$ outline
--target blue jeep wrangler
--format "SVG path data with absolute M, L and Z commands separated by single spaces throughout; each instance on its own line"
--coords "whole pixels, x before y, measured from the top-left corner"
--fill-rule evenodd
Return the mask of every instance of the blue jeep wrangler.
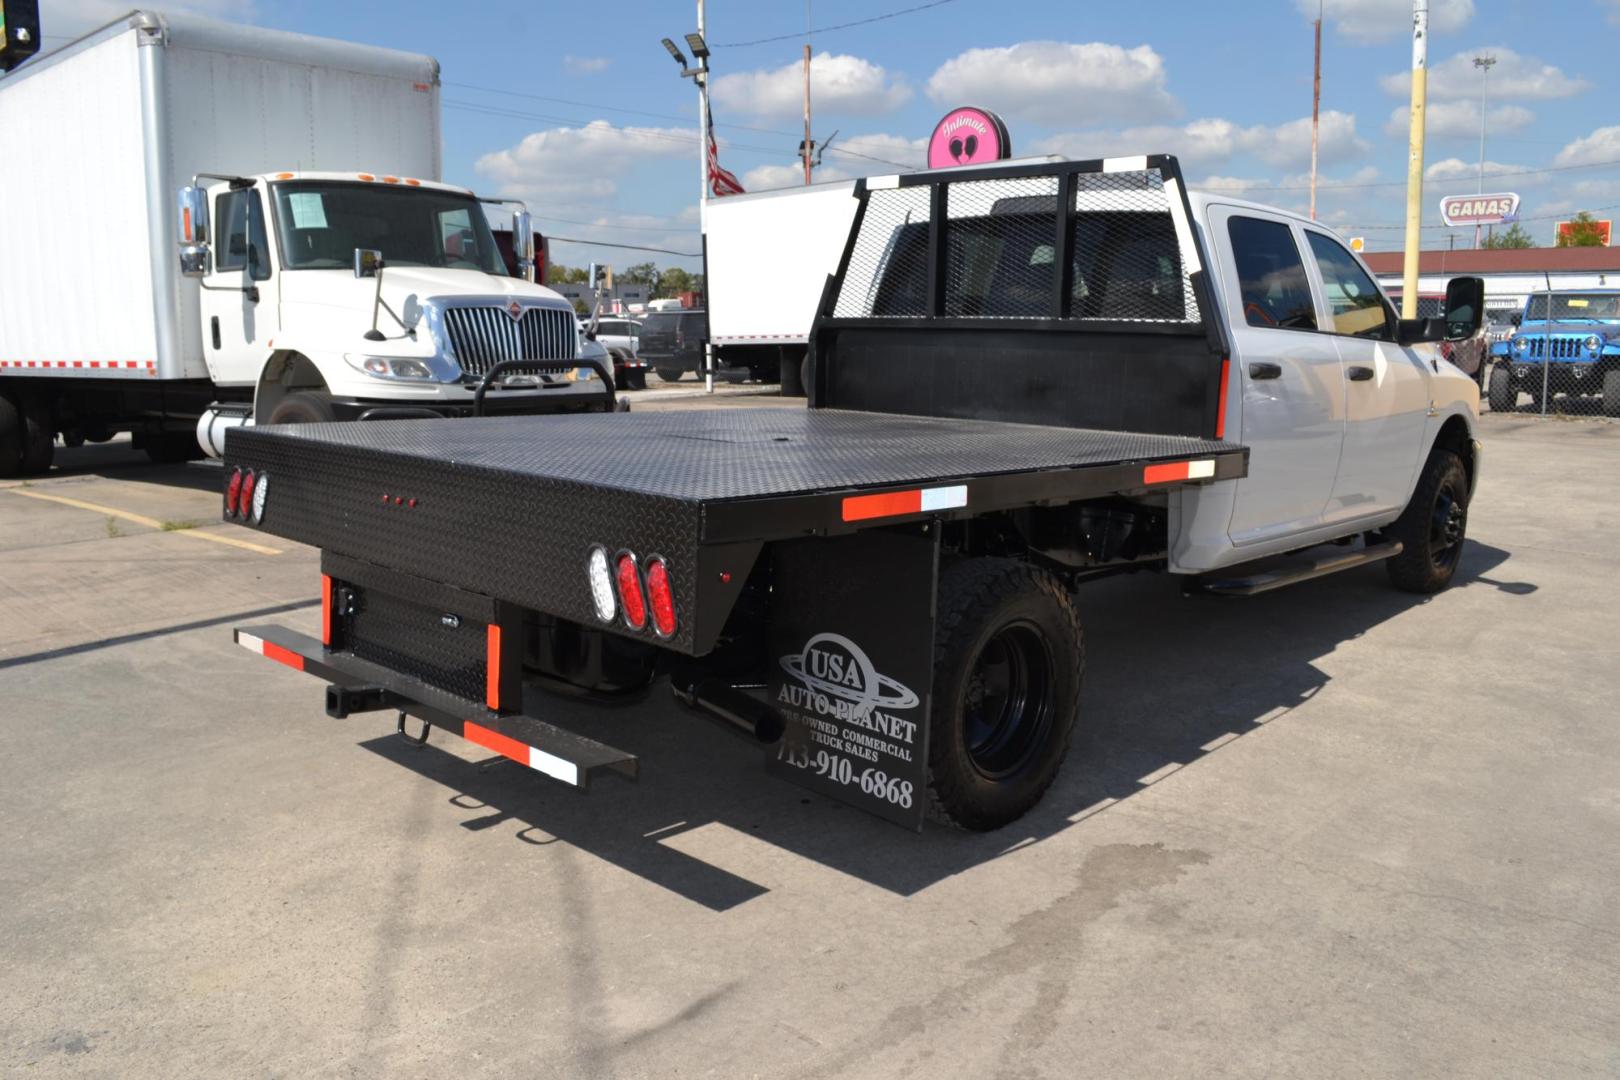
M 1620 416 L 1620 288 L 1531 294 L 1510 338 L 1492 345 L 1491 354 L 1495 362 L 1489 379 L 1488 400 L 1492 411 L 1513 412 L 1520 392 L 1530 393 L 1539 411 L 1545 389 L 1549 404 L 1554 395 L 1601 395 L 1601 410 L 1605 416 Z

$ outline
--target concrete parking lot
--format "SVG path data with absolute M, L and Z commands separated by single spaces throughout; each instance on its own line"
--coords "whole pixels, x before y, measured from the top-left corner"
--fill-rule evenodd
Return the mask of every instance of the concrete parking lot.
M 557 717 L 642 755 L 643 779 L 576 794 L 441 733 L 419 751 L 394 735 L 391 715 L 326 719 L 318 683 L 235 648 L 230 627 L 269 619 L 315 630 L 317 553 L 217 522 L 218 473 L 199 466 L 155 468 L 117 444 L 62 452 L 52 477 L 0 489 L 0 947 L 0 1076 L 431 1076 L 686 1077 L 1457 1076 L 1614 1077 L 1620 1060 L 1620 424 L 1504 416 L 1484 420 L 1489 455 L 1457 586 L 1427 602 L 1392 590 L 1375 566 L 1244 601 L 1181 598 L 1172 579 L 1145 574 L 1089 585 L 1081 596 L 1090 652 L 1079 748 L 1038 812 L 997 835 L 910 834 L 764 776 L 757 752 L 657 694 L 608 713 L 558 701 Z M 781 400 L 733 394 L 731 404 L 778 407 Z

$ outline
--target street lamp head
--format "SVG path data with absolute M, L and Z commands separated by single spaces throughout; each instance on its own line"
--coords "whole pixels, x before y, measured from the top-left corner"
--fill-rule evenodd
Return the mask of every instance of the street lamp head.
M 684 69 L 687 64 L 686 58 L 672 40 L 666 37 L 662 39 L 662 44 L 678 64 Z
M 689 50 L 696 59 L 703 60 L 710 56 L 710 51 L 701 33 L 694 32 L 685 34 L 685 40 Z
M 1497 58 L 1488 55 L 1480 57 L 1474 57 L 1472 62 L 1475 67 L 1484 69 L 1488 74 L 1488 70 L 1497 63 Z

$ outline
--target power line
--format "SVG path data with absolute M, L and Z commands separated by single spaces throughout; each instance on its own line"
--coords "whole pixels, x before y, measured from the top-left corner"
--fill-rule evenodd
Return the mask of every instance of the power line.
M 682 257 L 697 258 L 701 257 L 699 253 L 689 253 L 660 248 L 592 240 L 586 240 L 554 236 L 548 236 L 548 241 L 633 250 L 668 254 Z
M 699 233 L 698 229 L 689 227 L 616 225 L 600 222 L 566 218 L 540 214 L 531 214 L 536 219 L 601 228 L 607 228 L 616 230 L 637 231 L 661 233 Z
M 1516 224 L 1528 222 L 1562 221 L 1568 220 L 1581 211 L 1572 211 L 1567 213 L 1518 218 L 1508 224 Z M 1371 231 L 1383 231 L 1403 229 L 1405 224 L 1383 223 L 1347 225 L 1335 227 Z M 1594 213 L 1620 209 L 1620 203 L 1611 205 L 1587 208 L 1585 212 Z M 1453 228 L 1458 226 L 1450 226 L 1443 223 L 1437 223 L 1422 226 L 1427 229 Z
M 1500 172 L 1487 172 L 1486 179 L 1526 176 L 1593 168 L 1610 167 L 1620 165 L 1620 159 L 1572 165 Z M 1318 184 L 1318 190 L 1343 190 L 1406 186 L 1406 180 L 1348 183 L 1338 184 Z M 1253 191 L 1264 190 L 1274 191 L 1307 190 L 1309 185 L 1282 185 L 1252 184 L 1231 190 Z M 1447 183 L 1447 178 L 1426 178 L 1425 183 Z
M 802 32 L 787 34 L 741 42 L 717 43 L 710 43 L 710 48 L 740 48 L 787 40 L 799 40 L 807 36 L 865 25 L 942 6 L 956 0 L 932 0 L 930 2 L 855 21 L 818 28 L 812 28 Z

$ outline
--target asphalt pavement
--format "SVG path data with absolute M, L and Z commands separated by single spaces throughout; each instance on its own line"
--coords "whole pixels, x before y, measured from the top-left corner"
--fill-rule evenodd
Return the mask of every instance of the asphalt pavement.
M 218 469 L 150 466 L 121 443 L 62 452 L 51 477 L 0 488 L 0 1076 L 195 1077 L 1215 1077 L 1615 1077 L 1620 1064 L 1620 423 L 1485 418 L 1486 468 L 1457 585 L 1428 601 L 1393 591 L 1373 566 L 1246 600 L 1182 597 L 1171 578 L 1143 574 L 1090 584 L 1080 595 L 1089 653 L 1079 746 L 1038 811 L 999 834 L 908 833 L 764 775 L 758 751 L 675 706 L 661 689 L 641 704 L 606 711 L 558 699 L 557 719 L 641 755 L 643 778 L 579 794 L 442 733 L 418 750 L 396 736 L 389 714 L 327 719 L 317 682 L 234 647 L 231 626 L 272 620 L 315 632 L 318 553 L 218 521 Z M 737 393 L 728 405 L 779 407 L 781 400 Z

